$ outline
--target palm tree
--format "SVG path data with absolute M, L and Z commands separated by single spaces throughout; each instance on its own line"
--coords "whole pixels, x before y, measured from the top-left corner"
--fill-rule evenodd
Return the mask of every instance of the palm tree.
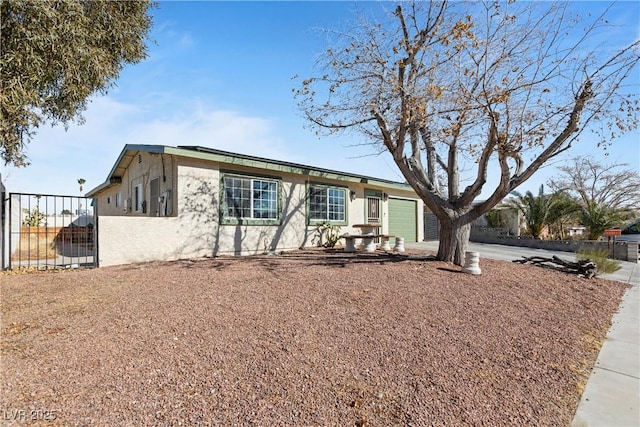
M 557 200 L 554 194 L 548 195 L 544 193 L 544 186 L 540 185 L 538 196 L 534 196 L 529 190 L 523 195 L 515 190 L 511 194 L 516 197 L 504 203 L 503 206 L 511 207 L 521 212 L 526 222 L 527 230 L 527 234 L 531 234 L 535 239 L 539 239 L 544 229 L 551 221 L 550 215 Z
M 81 178 L 80 177 L 77 181 L 79 185 L 79 190 L 82 197 L 83 185 L 86 181 L 85 179 Z M 78 209 L 79 211 L 82 210 L 82 202 L 80 198 L 78 200 Z
M 580 222 L 580 215 L 581 208 L 578 202 L 570 196 L 567 192 L 561 191 L 556 191 L 553 196 L 555 200 L 547 218 L 550 230 L 554 235 L 561 239 L 566 238 L 565 227 L 572 224 L 576 224 Z
M 622 223 L 633 216 L 631 212 L 626 210 L 615 209 L 603 204 L 599 204 L 594 202 L 587 202 L 582 205 L 580 211 L 581 223 L 588 228 L 589 232 L 588 237 L 591 240 L 598 240 L 603 234 L 605 229 L 618 225 Z

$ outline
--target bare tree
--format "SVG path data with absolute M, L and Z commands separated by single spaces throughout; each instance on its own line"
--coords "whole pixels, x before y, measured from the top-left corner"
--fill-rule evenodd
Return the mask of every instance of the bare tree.
M 622 85 L 639 63 L 639 41 L 604 52 L 593 45 L 595 39 L 606 27 L 603 15 L 589 22 L 570 16 L 568 3 L 524 2 L 444 2 L 404 3 L 400 4 L 384 23 L 370 23 L 361 16 L 357 25 L 344 32 L 332 32 L 331 47 L 318 58 L 318 76 L 303 80 L 295 93 L 300 107 L 311 124 L 320 134 L 356 130 L 370 142 L 389 151 L 406 180 L 440 221 L 440 243 L 437 259 L 462 264 L 472 221 L 490 209 L 530 177 L 546 162 L 570 148 L 580 133 L 588 126 L 600 134 L 604 142 L 637 127 L 637 92 Z M 481 193 L 490 173 L 500 180 L 487 199 L 479 203 L 472 203 Z M 472 168 L 470 181 L 464 189 L 462 171 Z M 446 176 L 446 189 L 437 184 L 439 175 Z
M 606 228 L 621 224 L 637 215 L 640 209 L 640 176 L 637 171 L 629 168 L 627 164 L 618 163 L 604 164 L 589 156 L 581 156 L 574 159 L 571 163 L 558 167 L 561 175 L 548 182 L 552 189 L 563 191 L 572 197 L 579 209 L 581 223 L 589 228 L 589 239 L 598 239 Z
M 590 204 L 605 205 L 614 210 L 627 210 L 640 209 L 640 174 L 636 170 L 629 168 L 629 164 L 619 163 L 602 164 L 591 156 L 580 156 L 575 158 L 568 164 L 558 167 L 560 175 L 549 180 L 548 184 L 554 191 L 562 190 L 567 192 L 582 205 Z

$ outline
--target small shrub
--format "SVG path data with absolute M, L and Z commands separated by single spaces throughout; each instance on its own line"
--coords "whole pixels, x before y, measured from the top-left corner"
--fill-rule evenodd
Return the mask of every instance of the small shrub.
M 588 250 L 583 250 L 577 251 L 576 256 L 577 260 L 584 260 L 588 259 L 596 264 L 596 271 L 598 274 L 607 273 L 613 273 L 621 268 L 620 261 L 609 259 L 608 256 L 609 254 L 607 250 L 602 250 L 590 249 Z
M 45 221 L 45 217 L 44 213 L 40 212 L 38 208 L 35 208 L 30 211 L 27 208 L 23 209 L 24 215 L 22 222 L 22 226 L 29 227 L 38 227 L 43 225 Z
M 506 222 L 503 217 L 502 212 L 498 210 L 492 209 L 484 215 L 487 222 L 487 227 L 492 228 L 506 228 Z
M 319 239 L 319 243 L 324 247 L 329 248 L 333 248 L 337 244 L 341 237 L 340 234 L 341 227 L 337 225 L 332 225 L 328 223 L 324 223 L 318 227 Z

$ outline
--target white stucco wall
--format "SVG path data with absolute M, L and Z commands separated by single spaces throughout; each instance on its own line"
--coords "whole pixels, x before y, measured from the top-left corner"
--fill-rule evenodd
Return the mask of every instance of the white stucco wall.
M 281 192 L 282 196 L 282 225 L 247 225 L 243 224 L 221 225 L 219 220 L 220 202 L 220 195 L 219 191 L 221 176 L 219 165 L 209 162 L 186 159 L 180 159 L 178 167 L 178 216 L 182 235 L 193 245 L 209 248 L 209 254 L 246 254 L 257 253 L 267 250 L 278 249 L 282 250 L 300 247 L 300 238 L 304 233 L 304 203 L 301 210 L 297 204 L 300 200 L 304 201 L 304 188 L 295 180 L 282 180 Z M 231 170 L 236 173 L 250 175 L 256 171 L 245 167 L 237 166 Z M 281 176 L 271 175 L 276 179 Z
M 178 218 L 172 217 L 158 218 L 111 216 L 99 216 L 98 221 L 98 266 L 104 266 L 162 260 L 172 260 L 200 256 L 200 254 L 190 253 L 188 249 L 182 247 L 183 239 L 180 235 Z
M 179 208 L 176 217 L 106 216 L 99 218 L 99 262 L 101 266 L 160 260 L 168 260 L 229 254 L 242 255 L 260 253 L 266 250 L 286 250 L 295 249 L 311 241 L 309 231 L 305 225 L 305 184 L 303 180 L 292 175 L 288 177 L 289 181 L 282 180 L 282 225 L 219 225 L 219 196 L 220 172 L 217 164 L 190 159 L 181 159 L 177 168 L 178 183 L 176 197 Z M 250 173 L 251 169 L 236 167 L 237 173 Z
M 289 250 L 316 245 L 316 226 L 308 226 L 306 218 L 306 193 L 308 181 L 316 183 L 339 184 L 356 193 L 355 201 L 347 197 L 348 225 L 366 222 L 366 191 L 377 191 L 386 193 L 390 196 L 418 200 L 412 191 L 379 187 L 361 183 L 350 183 L 276 171 L 255 169 L 240 165 L 218 164 L 214 162 L 188 158 L 174 158 L 175 184 L 173 197 L 176 209 L 173 217 L 159 217 L 136 215 L 126 215 L 116 212 L 112 215 L 100 208 L 98 226 L 99 265 L 103 266 L 161 260 L 171 260 L 220 255 L 242 255 L 260 253 L 266 250 Z M 282 219 L 280 225 L 249 225 L 243 224 L 221 225 L 219 220 L 221 172 L 272 177 L 281 181 Z M 388 231 L 388 202 L 383 199 L 381 208 L 383 232 Z M 418 202 L 418 239 L 423 239 L 423 222 L 422 203 Z M 359 235 L 361 230 L 343 225 L 341 231 Z M 134 180 L 134 173 L 122 182 L 127 188 Z M 147 166 L 151 176 L 155 174 L 153 167 Z M 144 158 L 139 169 L 145 171 Z M 114 186 L 110 194 L 118 190 Z
M 156 212 L 150 212 L 150 182 L 154 179 L 159 179 L 160 195 L 169 194 L 169 200 L 170 206 L 168 210 L 170 216 L 175 212 L 174 183 L 173 179 L 175 171 L 174 158 L 170 156 L 144 152 L 140 152 L 132 160 L 122 177 L 122 182 L 105 189 L 96 196 L 98 214 L 102 216 L 157 216 Z M 134 204 L 134 187 L 139 184 L 143 187 L 143 199 L 147 205 L 147 212 L 136 211 Z M 117 205 L 116 200 L 118 193 L 120 197 L 120 204 Z

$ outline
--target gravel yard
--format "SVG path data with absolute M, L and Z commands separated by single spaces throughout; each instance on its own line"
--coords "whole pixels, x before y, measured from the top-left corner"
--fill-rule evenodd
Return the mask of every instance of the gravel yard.
M 2 323 L 0 397 L 3 425 L 136 426 L 195 425 L 389 426 L 408 425 L 566 426 L 571 422 L 586 381 L 626 285 L 597 279 L 588 280 L 536 267 L 482 259 L 482 276 L 463 275 L 458 267 L 426 259 L 416 254 L 406 257 L 307 250 L 281 255 L 143 264 L 90 270 L 0 275 Z

